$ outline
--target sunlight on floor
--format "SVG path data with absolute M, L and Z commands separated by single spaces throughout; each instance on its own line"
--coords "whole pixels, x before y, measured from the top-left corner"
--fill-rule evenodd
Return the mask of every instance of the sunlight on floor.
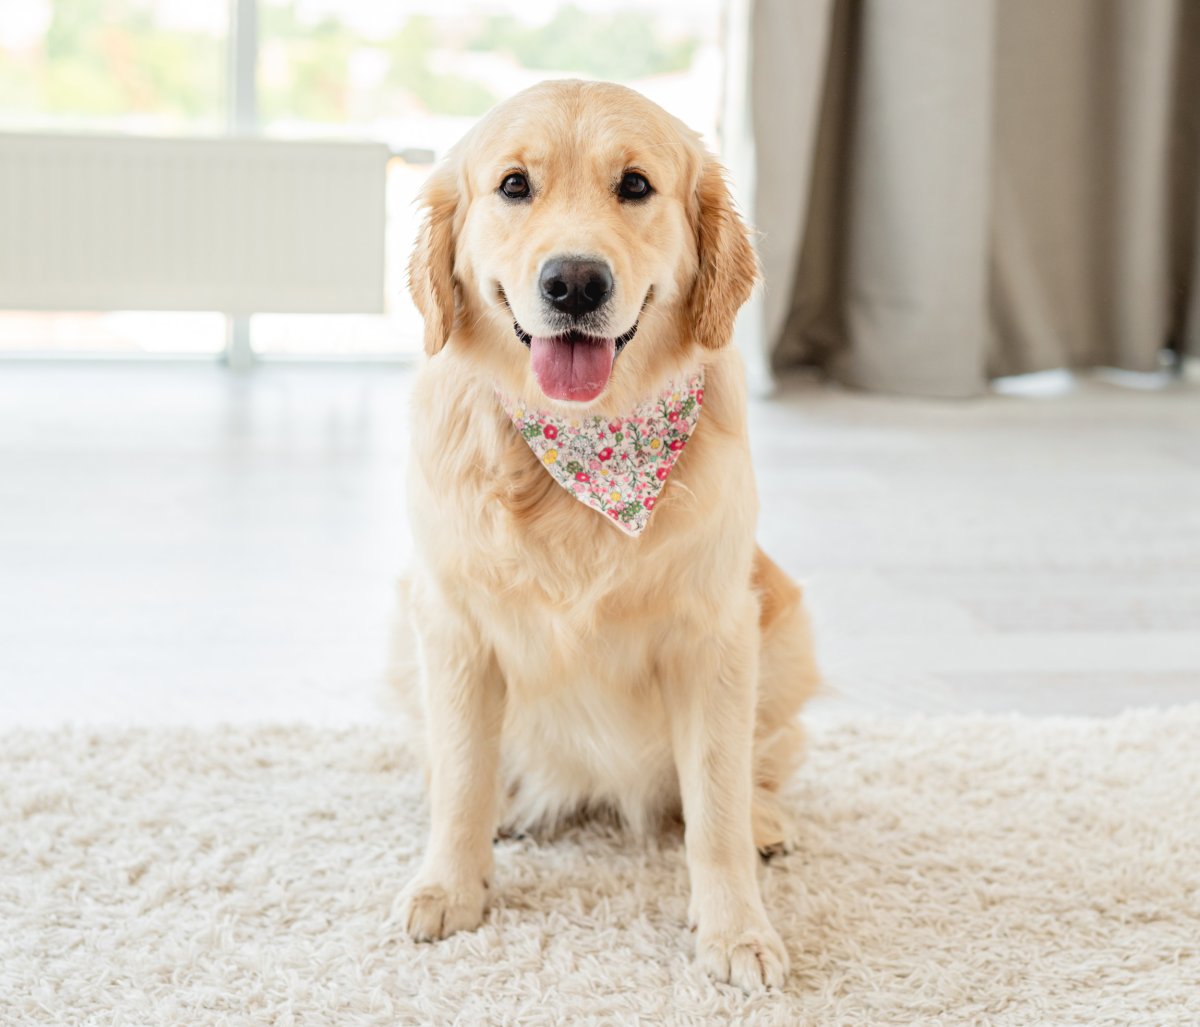
M 403 495 L 410 371 L 401 366 L 266 367 L 242 377 L 198 365 L 10 365 L 0 386 L 0 723 L 62 722 L 371 721 L 380 718 L 392 586 L 409 553 Z M 845 708 L 1105 713 L 1133 705 L 1185 701 L 1200 691 L 1200 385 L 1176 385 L 1151 393 L 1087 378 L 1054 399 L 1004 396 L 957 404 L 890 399 L 793 382 L 775 400 L 754 402 L 750 416 L 763 505 L 759 538 L 774 558 L 806 585 L 831 694 L 812 713 Z

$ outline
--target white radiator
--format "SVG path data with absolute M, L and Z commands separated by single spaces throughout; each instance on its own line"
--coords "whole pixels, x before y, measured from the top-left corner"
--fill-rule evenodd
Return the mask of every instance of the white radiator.
M 0 308 L 35 310 L 210 310 L 230 313 L 374 313 L 383 309 L 386 146 L 372 143 L 325 143 L 232 139 L 145 139 L 128 137 L 0 134 Z

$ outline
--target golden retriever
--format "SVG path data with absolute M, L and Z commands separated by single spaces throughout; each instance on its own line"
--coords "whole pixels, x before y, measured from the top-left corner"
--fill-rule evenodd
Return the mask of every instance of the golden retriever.
M 730 344 L 735 315 L 755 285 L 758 267 L 745 226 L 733 208 L 720 166 L 682 123 L 630 89 L 604 83 L 568 81 L 541 84 L 501 104 L 477 124 L 433 172 L 421 196 L 426 215 L 410 262 L 410 289 L 424 318 L 426 359 L 415 388 L 409 498 L 418 559 L 405 598 L 418 666 L 412 691 L 421 712 L 431 802 L 431 833 L 424 863 L 402 897 L 402 918 L 411 937 L 429 941 L 481 924 L 492 883 L 494 833 L 548 827 L 579 811 L 609 809 L 635 830 L 647 829 L 672 810 L 683 812 L 697 962 L 714 977 L 748 989 L 781 985 L 789 967 L 786 950 L 764 911 L 757 878 L 758 854 L 790 845 L 793 828 L 776 795 L 799 756 L 802 738 L 794 716 L 818 683 L 799 589 L 755 545 L 756 502 L 740 359 Z M 636 537 L 556 483 L 500 399 L 579 425 L 617 418 L 702 368 L 704 412 L 653 505 L 653 516 Z

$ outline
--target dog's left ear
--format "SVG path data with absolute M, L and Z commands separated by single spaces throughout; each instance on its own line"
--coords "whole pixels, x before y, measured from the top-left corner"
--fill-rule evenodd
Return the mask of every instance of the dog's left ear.
M 408 285 L 413 299 L 424 320 L 424 344 L 427 355 L 433 356 L 443 347 L 454 327 L 456 312 L 456 302 L 454 278 L 455 244 L 455 221 L 459 199 L 458 173 L 452 159 L 446 159 L 433 172 L 422 189 L 418 201 L 424 209 L 424 216 L 409 263 Z
M 730 341 L 737 312 L 750 296 L 759 276 L 757 259 L 749 238 L 749 231 L 734 207 L 721 165 L 711 156 L 705 155 L 696 190 L 695 223 L 699 262 L 698 272 L 689 300 L 690 321 L 696 340 L 708 348 L 717 349 Z

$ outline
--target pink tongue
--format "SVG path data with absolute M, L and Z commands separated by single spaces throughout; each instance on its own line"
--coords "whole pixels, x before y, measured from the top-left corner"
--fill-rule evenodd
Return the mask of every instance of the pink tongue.
M 615 339 L 583 339 L 572 342 L 566 337 L 535 337 L 530 342 L 532 367 L 541 389 L 549 397 L 554 399 L 587 402 L 597 397 L 604 389 L 609 379 L 615 355 Z

